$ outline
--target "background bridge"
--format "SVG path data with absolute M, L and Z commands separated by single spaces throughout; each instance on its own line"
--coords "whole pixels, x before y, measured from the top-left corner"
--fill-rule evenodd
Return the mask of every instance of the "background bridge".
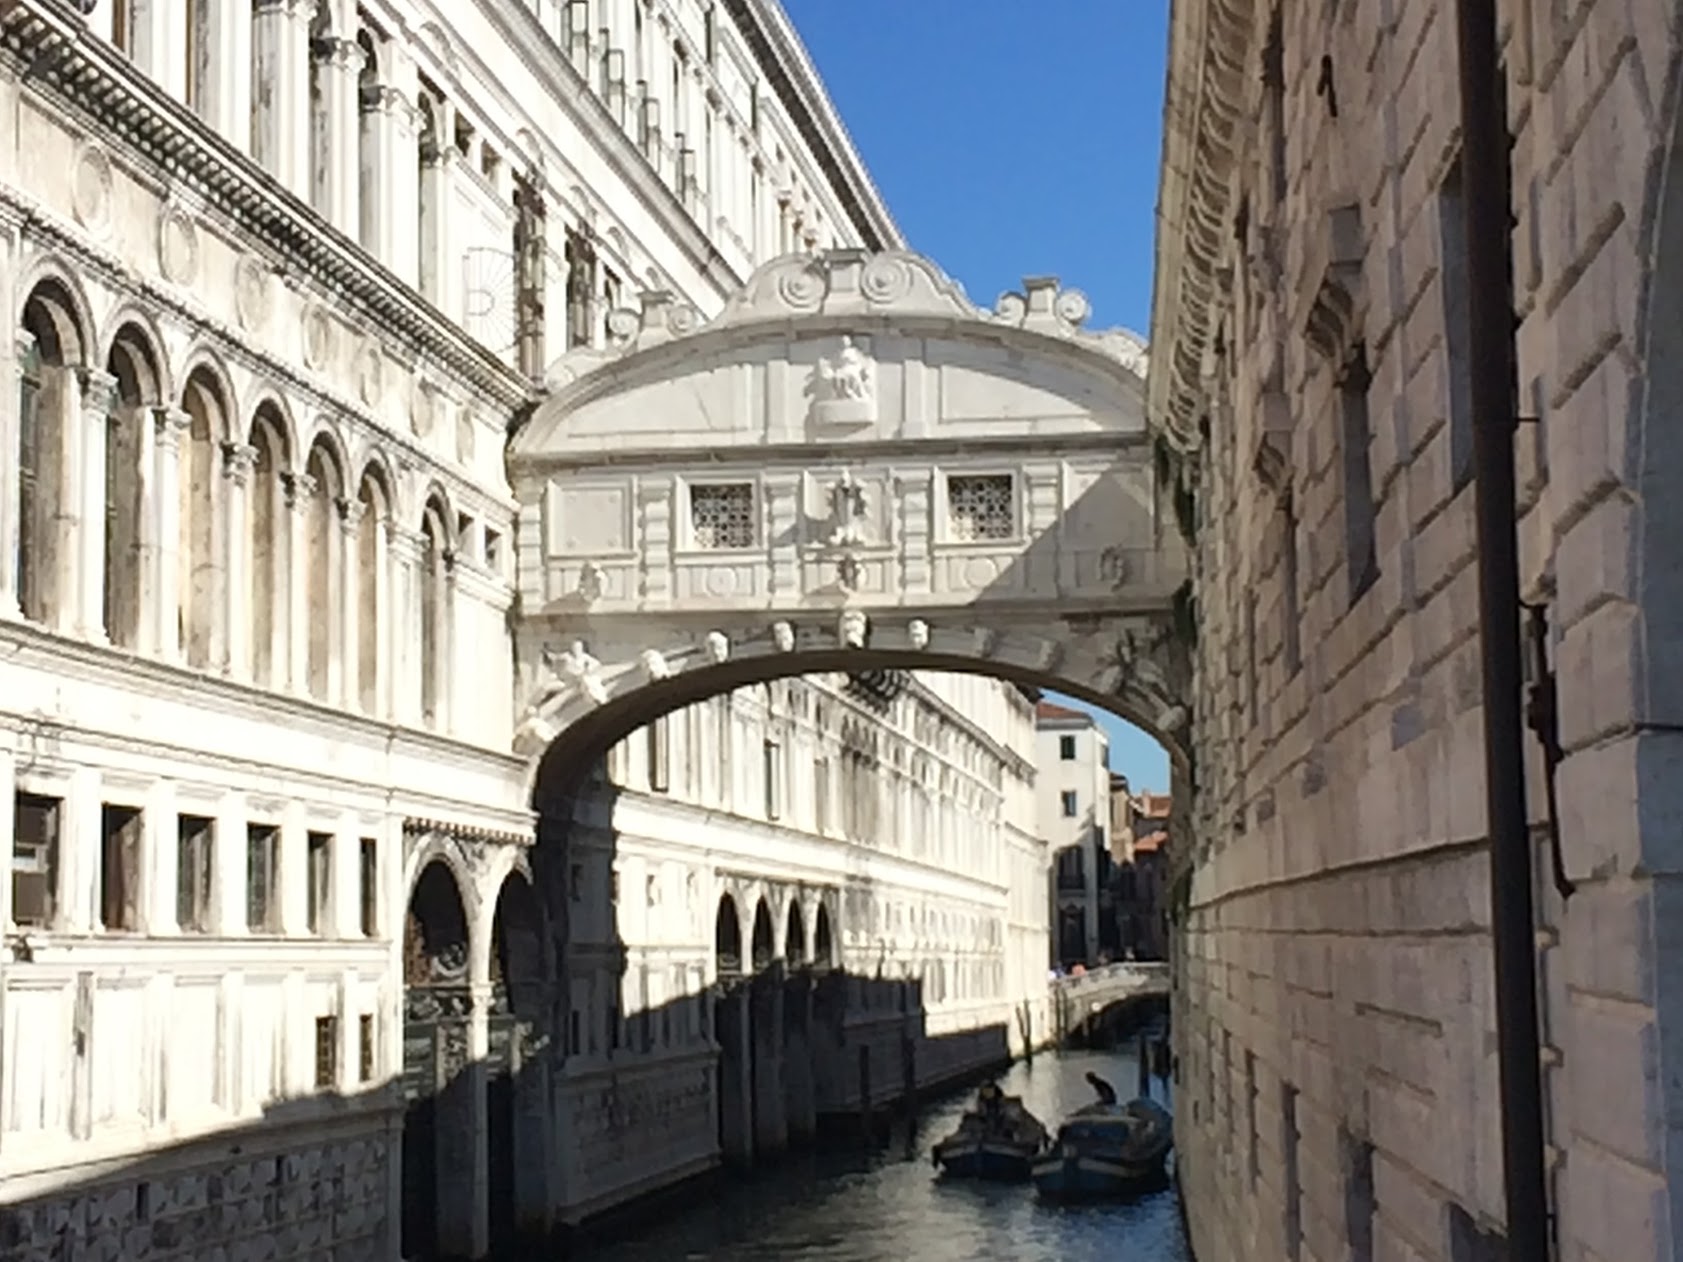
M 1123 962 L 1088 970 L 1080 975 L 1056 978 L 1050 983 L 1054 1026 L 1061 1040 L 1081 1035 L 1083 1031 L 1110 1016 L 1121 1006 L 1148 999 L 1168 1000 L 1171 987 L 1170 966 L 1165 962 Z

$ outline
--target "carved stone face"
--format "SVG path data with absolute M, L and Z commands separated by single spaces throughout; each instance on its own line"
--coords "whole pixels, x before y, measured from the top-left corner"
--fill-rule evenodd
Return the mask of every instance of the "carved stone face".
M 790 652 L 795 646 L 795 634 L 792 625 L 786 621 L 779 621 L 772 627 L 774 642 L 780 652 Z
M 715 631 L 709 633 L 706 639 L 706 646 L 709 657 L 714 663 L 721 664 L 727 660 L 730 654 L 730 642 L 723 632 Z
M 927 623 L 921 619 L 913 619 L 908 626 L 908 638 L 913 648 L 920 650 L 928 646 L 930 631 Z

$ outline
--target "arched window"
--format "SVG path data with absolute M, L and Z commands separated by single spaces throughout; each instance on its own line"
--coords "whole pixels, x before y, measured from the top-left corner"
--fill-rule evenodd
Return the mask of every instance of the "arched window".
M 190 419 L 180 452 L 180 506 L 178 552 L 179 591 L 177 596 L 179 644 L 190 666 L 211 667 L 220 585 L 220 562 L 215 540 L 215 519 L 221 473 L 219 449 L 228 431 L 229 403 L 215 375 L 203 365 L 190 374 L 183 392 L 182 407 Z
M 45 623 L 56 612 L 61 593 L 56 576 L 65 570 L 58 553 L 62 545 L 58 534 L 59 490 L 63 483 L 64 434 L 79 406 L 80 394 L 73 372 L 84 361 L 85 342 L 69 292 L 58 282 L 50 280 L 37 285 L 25 304 L 22 324 L 27 346 L 21 350 L 20 401 L 17 462 L 19 489 L 18 549 L 13 562 L 14 588 L 23 617 Z
M 734 899 L 727 893 L 721 897 L 716 915 L 715 936 L 716 970 L 719 977 L 739 975 L 742 969 L 742 947 L 739 915 Z
M 340 585 L 336 580 L 340 549 L 336 502 L 342 495 L 344 480 L 338 460 L 327 445 L 319 441 L 311 448 L 305 470 L 313 483 L 306 515 L 306 568 L 310 607 L 306 677 L 309 694 L 319 700 L 331 700 L 332 665 L 342 626 Z
M 290 465 L 285 423 L 273 403 L 261 406 L 254 416 L 249 440 L 256 453 L 249 495 L 249 537 L 251 597 L 250 607 L 253 678 L 259 684 L 279 689 L 286 683 L 286 580 L 284 540 L 286 527 L 284 477 Z
M 151 480 L 140 467 L 146 430 L 153 422 L 152 409 L 162 402 L 157 360 L 149 339 L 140 328 L 130 324 L 117 332 L 108 357 L 107 370 L 116 380 L 111 413 L 106 427 L 103 615 L 102 624 L 111 643 L 123 647 L 136 647 L 140 627 L 144 544 L 142 487 Z
M 386 668 L 381 631 L 383 588 L 382 575 L 385 565 L 385 537 L 390 498 L 372 470 L 363 475 L 357 499 L 363 510 L 357 537 L 357 577 L 356 582 L 357 616 L 358 705 L 366 715 L 384 714 L 385 703 L 382 685 Z
M 419 574 L 420 597 L 419 605 L 420 679 L 422 722 L 436 727 L 441 721 L 441 657 L 446 626 L 447 606 L 446 568 L 449 544 L 448 515 L 438 501 L 432 501 L 423 515 L 422 528 L 423 543 Z

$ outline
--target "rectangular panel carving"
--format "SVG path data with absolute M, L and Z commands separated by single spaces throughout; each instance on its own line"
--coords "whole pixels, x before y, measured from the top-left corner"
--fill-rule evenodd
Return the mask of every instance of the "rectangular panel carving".
M 692 599 L 713 602 L 758 598 L 764 590 L 762 578 L 766 566 L 758 557 L 749 560 L 727 563 L 696 561 L 681 562 L 677 568 L 677 594 L 680 599 Z
M 144 1123 L 148 1110 L 150 1067 L 146 1053 L 147 1015 L 147 990 L 142 982 L 105 983 L 96 990 L 91 1053 L 93 1057 L 92 1120 L 96 1126 Z
M 283 986 L 279 981 L 247 979 L 243 988 L 240 1009 L 239 1038 L 241 1046 L 241 1083 L 242 1105 L 247 1108 L 260 1105 L 279 1097 L 284 1084 L 285 994 Z
M 204 1116 L 218 1110 L 217 1087 L 220 1075 L 217 1062 L 219 1047 L 219 983 L 211 980 L 189 982 L 178 978 L 170 997 L 171 1027 L 177 1030 L 191 1029 L 203 1033 L 194 1039 L 170 1039 L 165 1050 L 165 1117 L 171 1120 L 186 1120 Z
M 68 1059 L 63 1052 L 73 1044 L 72 1021 L 75 991 L 72 983 L 56 981 L 50 985 L 8 988 L 5 995 L 5 1050 L 7 1073 L 4 1083 L 5 1132 L 10 1133 L 66 1133 L 69 1127 L 72 1084 Z
M 546 493 L 546 550 L 552 556 L 596 557 L 627 554 L 633 551 L 630 486 L 626 484 L 581 484 L 551 480 Z

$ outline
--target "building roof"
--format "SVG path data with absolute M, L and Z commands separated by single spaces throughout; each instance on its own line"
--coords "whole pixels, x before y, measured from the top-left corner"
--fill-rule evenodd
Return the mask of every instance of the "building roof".
M 1040 699 L 1036 705 L 1036 722 L 1055 722 L 1078 721 L 1092 724 L 1093 720 L 1090 714 Z
M 1172 797 L 1168 794 L 1143 791 L 1135 798 L 1135 811 L 1137 815 L 1149 819 L 1167 818 L 1172 812 Z
M 1167 848 L 1169 838 L 1166 831 L 1158 830 L 1135 840 L 1133 849 L 1136 854 L 1145 853 L 1154 853 Z

